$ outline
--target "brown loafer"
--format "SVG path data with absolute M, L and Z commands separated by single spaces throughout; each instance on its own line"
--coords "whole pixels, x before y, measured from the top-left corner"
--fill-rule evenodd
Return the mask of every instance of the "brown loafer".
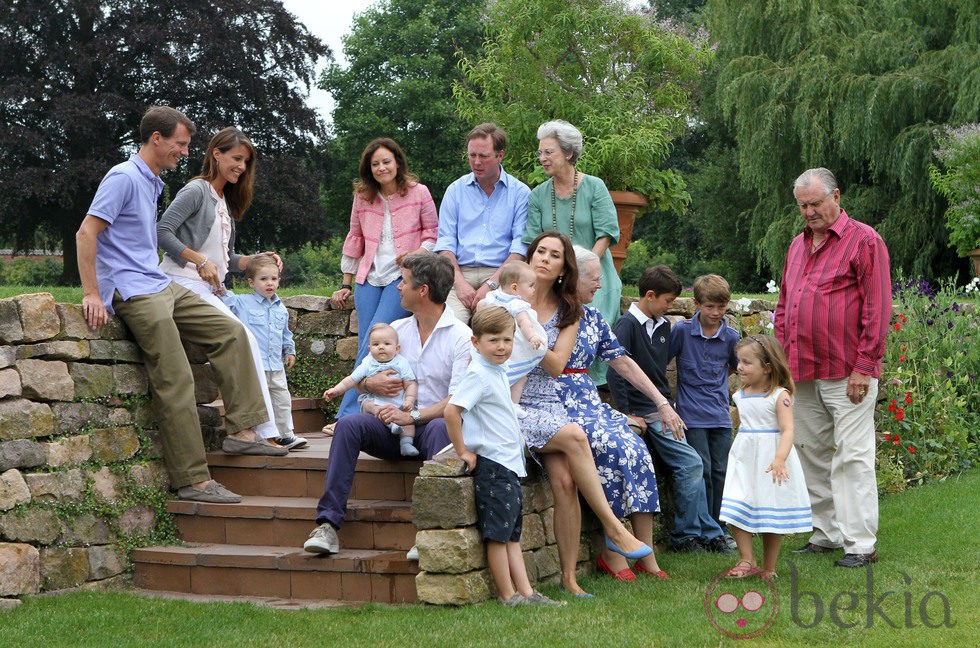
M 284 456 L 288 453 L 288 448 L 258 441 L 247 441 L 235 437 L 227 436 L 222 443 L 222 449 L 226 454 L 247 455 Z

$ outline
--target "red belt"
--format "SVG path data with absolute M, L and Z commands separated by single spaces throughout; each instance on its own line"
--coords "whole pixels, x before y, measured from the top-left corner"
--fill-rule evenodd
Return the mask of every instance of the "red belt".
M 574 368 L 566 368 L 561 372 L 564 374 L 572 374 L 589 373 L 587 368 L 582 369 Z

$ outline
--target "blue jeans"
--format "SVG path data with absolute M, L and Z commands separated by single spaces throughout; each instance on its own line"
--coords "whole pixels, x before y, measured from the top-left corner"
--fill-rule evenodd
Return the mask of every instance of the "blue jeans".
M 406 317 L 411 314 L 402 307 L 398 288 L 401 278 L 383 287 L 376 287 L 365 281 L 363 284 L 357 284 L 354 294 L 354 298 L 358 319 L 358 350 L 355 363 L 355 368 L 368 353 L 368 332 L 375 323 L 388 323 Z M 358 393 L 354 388 L 345 393 L 337 414 L 337 418 L 360 412 L 357 401 Z
M 686 433 L 688 442 L 700 455 L 703 466 L 703 478 L 709 511 L 712 517 L 721 524 L 719 519 L 729 452 L 732 445 L 732 430 L 729 426 L 725 428 L 689 428 Z
M 405 460 L 400 452 L 399 437 L 392 434 L 390 429 L 376 417 L 366 414 L 355 414 L 338 420 L 330 447 L 324 491 L 318 503 L 316 521 L 318 525 L 328 521 L 339 530 L 345 518 L 348 499 L 353 483 L 358 454 L 362 451 L 379 458 L 390 460 Z M 429 459 L 449 443 L 444 419 L 439 418 L 417 426 L 413 444 L 420 452 L 422 459 Z
M 697 451 L 683 440 L 677 441 L 669 430 L 665 430 L 660 422 L 648 423 L 647 435 L 655 452 L 672 471 L 674 486 L 674 528 L 671 534 L 671 540 L 675 543 L 691 538 L 710 540 L 723 534 L 722 529 L 708 511 L 703 474 L 702 461 Z

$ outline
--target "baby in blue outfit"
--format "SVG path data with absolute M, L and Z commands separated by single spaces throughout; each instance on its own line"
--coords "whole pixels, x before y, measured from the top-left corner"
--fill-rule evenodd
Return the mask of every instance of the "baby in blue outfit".
M 414 373 L 407 360 L 399 354 L 400 350 L 397 333 L 389 324 L 379 323 L 371 327 L 369 334 L 369 353 L 355 369 L 352 374 L 324 392 L 324 399 L 329 400 L 345 393 L 366 378 L 387 370 L 392 369 L 403 382 L 403 390 L 393 397 L 385 397 L 368 393 L 363 394 L 358 398 L 362 413 L 374 414 L 380 405 L 390 404 L 395 405 L 404 411 L 411 411 L 415 405 L 418 387 Z M 400 452 L 402 456 L 410 457 L 419 456 L 419 451 L 414 446 L 415 426 L 390 423 L 392 434 L 400 435 Z

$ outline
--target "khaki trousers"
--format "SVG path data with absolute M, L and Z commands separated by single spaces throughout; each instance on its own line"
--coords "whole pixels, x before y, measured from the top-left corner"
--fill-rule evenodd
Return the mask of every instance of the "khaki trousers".
M 836 380 L 818 380 L 797 382 L 794 406 L 795 445 L 801 461 L 811 502 L 814 531 L 810 541 L 822 547 L 843 547 L 846 553 L 867 554 L 874 550 L 878 525 L 878 499 L 875 469 L 874 407 L 878 391 L 878 380 L 872 378 L 865 398 L 856 406 L 846 397 L 847 378 Z
M 471 287 L 477 289 L 497 271 L 497 267 L 467 266 L 461 266 L 460 269 L 464 278 Z M 455 288 L 450 291 L 447 299 L 446 304 L 452 311 L 459 320 L 468 325 L 472 314 L 470 310 L 464 306 L 457 296 Z
M 294 428 L 292 413 L 292 399 L 288 387 L 285 370 L 263 372 L 266 378 L 275 419 L 275 423 L 279 436 L 292 436 Z
M 181 343 L 182 339 L 203 346 L 215 372 L 226 410 L 225 419 L 229 434 L 267 421 L 268 417 L 243 325 L 224 314 L 184 287 L 172 282 L 163 290 L 155 294 L 136 296 L 124 301 L 117 292 L 112 307 L 130 330 L 143 354 L 166 463 L 173 487 L 177 488 L 210 479 L 194 393 L 194 379 Z

